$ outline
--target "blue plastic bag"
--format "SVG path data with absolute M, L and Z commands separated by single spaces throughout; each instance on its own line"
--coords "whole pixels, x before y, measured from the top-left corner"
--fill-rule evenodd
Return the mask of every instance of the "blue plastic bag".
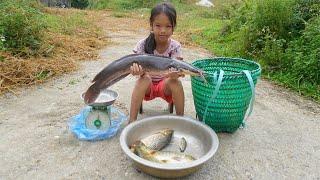
M 127 120 L 127 116 L 116 108 L 112 106 L 110 107 L 111 109 L 111 113 L 113 118 L 111 121 L 111 126 L 106 130 L 97 130 L 89 129 L 86 127 L 86 123 L 85 121 L 88 114 L 91 111 L 92 107 L 90 106 L 86 106 L 78 115 L 74 116 L 68 121 L 68 125 L 71 132 L 72 132 L 76 135 L 78 139 L 83 140 L 93 141 L 98 140 L 102 140 L 110 138 L 114 136 L 120 128 L 123 123 Z

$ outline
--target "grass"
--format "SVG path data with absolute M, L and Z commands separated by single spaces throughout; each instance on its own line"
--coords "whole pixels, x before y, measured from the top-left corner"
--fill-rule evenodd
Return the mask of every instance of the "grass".
M 78 61 L 83 60 L 97 59 L 98 54 L 97 51 L 99 49 L 107 43 L 107 39 L 103 38 L 104 35 L 101 27 L 98 27 L 96 22 L 91 19 L 98 14 L 93 14 L 87 11 L 44 8 L 43 11 L 45 21 L 47 26 L 42 44 L 36 56 L 26 57 L 13 56 L 10 52 L 0 51 L 0 78 L 0 94 L 7 92 L 13 92 L 16 87 L 40 83 L 45 81 L 51 77 L 61 75 L 77 69 L 78 67 Z
M 235 1 L 233 0 L 224 1 L 220 0 L 213 1 L 214 2 L 215 8 L 210 8 L 200 7 L 195 5 L 196 1 L 192 1 L 187 4 L 179 3 L 176 0 L 174 4 L 176 6 L 179 18 L 178 23 L 177 33 L 182 37 L 183 44 L 188 45 L 198 45 L 207 49 L 213 54 L 217 56 L 233 56 L 238 53 L 231 52 L 231 43 L 234 39 L 234 37 L 223 38 L 223 30 L 230 20 L 224 18 L 230 15 L 222 10 L 228 3 Z
M 264 76 L 266 78 L 273 81 L 282 86 L 292 90 L 298 93 L 299 95 L 311 98 L 314 101 L 319 103 L 320 101 L 320 87 L 319 85 L 315 85 L 309 82 L 304 82 L 300 81 L 303 79 L 299 78 L 300 79 L 293 78 L 293 76 L 289 74 L 285 74 L 280 72 L 278 73 L 268 74 Z
M 87 12 L 83 11 L 68 11 L 68 13 L 58 10 L 60 9 L 54 9 L 56 10 L 52 10 L 48 11 L 51 13 L 46 14 L 46 18 L 45 18 L 48 24 L 48 30 L 52 32 L 70 35 L 76 34 L 75 32 L 79 29 L 89 29 L 91 25 L 91 24 L 85 17 Z

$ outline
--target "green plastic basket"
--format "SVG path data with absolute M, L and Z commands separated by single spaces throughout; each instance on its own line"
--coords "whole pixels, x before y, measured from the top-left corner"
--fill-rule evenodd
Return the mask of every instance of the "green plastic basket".
M 253 61 L 237 58 L 232 58 L 219 57 L 215 58 L 198 60 L 192 63 L 194 66 L 203 70 L 205 74 L 206 83 L 201 77 L 191 77 L 192 90 L 197 117 L 208 125 L 217 132 L 229 132 L 231 133 L 237 130 L 240 126 L 244 124 L 244 121 L 247 110 L 251 102 L 250 112 L 247 114 L 250 115 L 254 98 L 254 93 L 255 85 L 261 74 L 261 68 L 259 64 Z

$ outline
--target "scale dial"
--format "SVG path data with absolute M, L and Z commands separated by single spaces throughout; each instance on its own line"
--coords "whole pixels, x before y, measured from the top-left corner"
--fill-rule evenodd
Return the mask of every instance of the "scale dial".
M 111 125 L 110 117 L 109 116 L 107 111 L 106 110 L 102 110 L 92 109 L 88 114 L 88 115 L 86 118 L 86 126 L 88 129 L 99 130 L 107 130 Z

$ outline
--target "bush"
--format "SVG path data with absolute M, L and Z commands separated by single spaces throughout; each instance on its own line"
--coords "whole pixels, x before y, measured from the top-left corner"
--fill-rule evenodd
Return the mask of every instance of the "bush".
M 320 92 L 320 30 L 320 0 L 267 0 L 244 0 L 240 7 L 236 10 L 234 15 L 230 16 L 230 21 L 228 31 L 223 31 L 222 41 L 230 43 L 224 47 L 231 47 L 230 52 L 234 55 L 239 54 L 243 57 L 247 57 L 259 60 L 268 76 L 284 85 L 293 89 L 304 95 L 312 97 L 316 100 L 320 100 L 319 90 Z M 233 38 L 232 42 L 226 40 Z
M 235 1 L 231 0 L 231 1 L 226 3 L 225 1 L 221 2 L 215 2 L 214 14 L 214 18 L 215 17 L 219 19 L 230 19 L 235 17 L 235 13 L 239 8 L 241 5 L 242 4 L 241 1 Z
M 0 3 L 0 36 L 1 40 L 0 47 L 3 50 L 8 50 L 14 54 L 23 56 L 34 55 L 40 49 L 43 35 L 42 33 L 46 26 L 45 22 L 43 19 L 43 15 L 34 5 L 24 1 L 6 1 Z
M 289 47 L 286 52 L 287 59 L 291 61 L 292 67 L 289 72 L 290 72 L 298 79 L 305 82 L 310 82 L 314 84 L 320 85 L 320 16 L 310 20 L 306 26 L 305 30 L 302 32 L 302 36 L 296 40 L 291 42 Z
M 291 26 L 292 32 L 294 36 L 300 36 L 302 31 L 305 29 L 306 22 L 310 21 L 308 20 L 310 19 L 317 16 L 320 16 L 320 2 L 317 0 L 297 0 L 297 1 L 293 9 L 293 15 L 294 21 Z
M 5 46 L 4 44 L 5 40 L 4 34 L 3 36 L 4 32 L 4 31 L 2 27 L 0 25 L 0 51 L 6 50 L 5 49 L 4 45 Z
M 268 29 L 275 37 L 280 39 L 281 38 L 286 39 L 290 38 L 290 28 L 289 30 L 290 25 L 293 21 L 293 16 L 292 9 L 294 0 L 258 0 L 257 2 L 257 6 L 255 11 L 255 15 L 253 17 L 253 21 L 250 23 L 253 23 L 257 31 L 261 32 L 265 29 Z
M 243 40 L 240 42 L 244 42 L 242 45 L 244 49 L 246 49 L 248 53 L 254 55 L 258 54 L 263 51 L 266 46 L 275 47 L 269 43 L 275 42 L 273 41 L 268 41 L 271 39 L 283 39 L 286 41 L 292 38 L 291 36 L 289 27 L 290 27 L 292 20 L 292 13 L 290 8 L 292 5 L 292 1 L 274 0 L 270 0 L 266 1 L 262 0 L 255 1 L 247 0 L 244 4 L 238 11 L 237 16 L 239 16 L 232 21 L 233 32 L 241 31 L 242 36 Z
M 88 0 L 72 0 L 71 3 L 71 7 L 77 8 L 80 9 L 85 9 L 87 6 L 88 8 L 89 2 Z

